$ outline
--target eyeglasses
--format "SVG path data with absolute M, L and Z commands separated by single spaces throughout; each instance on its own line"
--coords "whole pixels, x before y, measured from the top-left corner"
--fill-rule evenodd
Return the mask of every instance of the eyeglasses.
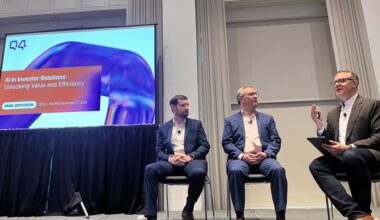
M 253 92 L 246 94 L 241 97 L 248 96 L 253 96 L 251 97 L 255 96 L 257 97 L 260 95 L 256 92 Z
M 343 78 L 335 80 L 329 84 L 331 84 L 331 86 L 340 85 L 350 80 L 355 80 L 352 78 Z

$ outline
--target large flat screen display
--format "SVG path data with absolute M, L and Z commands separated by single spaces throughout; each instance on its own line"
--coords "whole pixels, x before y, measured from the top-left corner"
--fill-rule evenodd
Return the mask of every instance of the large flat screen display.
M 35 128 L 66 127 L 137 124 L 155 124 L 155 103 L 156 97 L 155 68 L 155 25 L 142 26 L 61 31 L 19 34 L 7 34 L 5 40 L 1 72 L 0 93 L 0 129 Z

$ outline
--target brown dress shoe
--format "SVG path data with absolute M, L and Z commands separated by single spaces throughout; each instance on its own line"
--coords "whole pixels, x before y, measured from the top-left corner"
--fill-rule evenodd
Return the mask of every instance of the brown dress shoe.
M 364 216 L 360 218 L 356 219 L 359 220 L 375 220 L 375 218 L 370 215 L 365 215 L 367 216 Z
M 182 219 L 185 220 L 194 220 L 194 217 L 192 212 L 189 212 L 184 210 L 182 213 Z

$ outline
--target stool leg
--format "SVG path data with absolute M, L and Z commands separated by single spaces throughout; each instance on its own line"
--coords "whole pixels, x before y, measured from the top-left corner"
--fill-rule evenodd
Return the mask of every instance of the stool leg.
M 169 220 L 169 209 L 168 194 L 168 184 L 165 184 L 166 192 L 166 200 L 167 208 L 166 206 L 167 210 L 167 219 Z
M 330 206 L 331 210 L 330 208 L 331 212 L 331 216 L 332 220 L 336 219 L 334 217 L 333 208 L 334 210 L 334 208 L 332 203 L 330 199 L 329 203 L 330 201 Z
M 326 208 L 327 212 L 328 220 L 330 220 L 330 213 L 329 208 L 330 210 L 329 203 L 327 195 L 325 195 L 326 203 Z
M 231 211 L 230 197 L 230 193 L 228 183 L 227 186 L 227 216 L 229 219 L 230 220 L 231 220 L 231 214 L 232 216 Z
M 213 200 L 213 196 L 212 185 L 210 181 L 208 181 L 208 182 L 210 189 L 211 200 L 211 204 L 213 212 L 213 216 L 215 219 L 215 212 Z
M 204 195 L 205 209 L 205 220 L 207 220 L 207 195 L 206 182 L 203 184 L 205 184 L 204 187 Z

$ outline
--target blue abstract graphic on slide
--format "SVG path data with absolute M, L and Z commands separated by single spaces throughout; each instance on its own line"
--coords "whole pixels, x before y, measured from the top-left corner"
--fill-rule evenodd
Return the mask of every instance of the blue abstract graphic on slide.
M 94 84 L 92 89 L 100 89 L 100 107 L 99 111 L 77 112 L 65 112 L 15 115 L 0 115 L 0 129 L 20 128 L 57 127 L 86 126 L 111 125 L 140 124 L 152 124 L 155 120 L 155 78 L 154 71 L 155 53 L 154 26 L 147 28 L 116 29 L 106 30 L 108 29 L 45 33 L 18 35 L 8 35 L 5 45 L 9 47 L 4 50 L 3 67 L 1 71 L 30 70 L 93 66 L 101 66 L 100 88 L 96 86 L 99 82 Z

